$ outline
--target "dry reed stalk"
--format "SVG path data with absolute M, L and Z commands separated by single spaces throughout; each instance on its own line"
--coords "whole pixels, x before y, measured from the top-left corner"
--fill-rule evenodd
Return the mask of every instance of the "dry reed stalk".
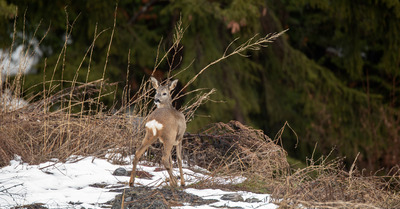
M 103 88 L 105 77 L 105 75 L 107 67 L 110 50 L 111 50 L 112 42 L 113 39 L 116 26 L 116 18 L 118 6 L 118 3 L 116 2 L 114 14 L 114 19 L 113 28 L 111 34 L 109 43 L 107 51 L 107 56 L 106 54 L 105 62 L 103 70 L 102 79 L 100 80 L 104 81 L 101 83 L 99 95 L 97 101 L 98 106 L 97 107 L 96 112 L 102 111 L 102 109 L 100 106 L 100 100 Z
M 229 44 L 222 56 L 207 65 L 196 74 L 181 90 L 178 94 L 179 94 L 191 84 L 206 70 L 212 66 L 230 57 L 235 55 L 239 55 L 245 57 L 247 56 L 243 54 L 246 51 L 257 51 L 261 49 L 261 48 L 265 48 L 268 47 L 268 44 L 271 43 L 286 32 L 289 29 L 287 29 L 277 33 L 271 33 L 266 35 L 266 36 L 256 39 L 257 35 L 254 36 L 243 43 L 241 44 L 230 53 L 227 53 L 231 45 L 239 39 L 240 38 L 237 38 Z

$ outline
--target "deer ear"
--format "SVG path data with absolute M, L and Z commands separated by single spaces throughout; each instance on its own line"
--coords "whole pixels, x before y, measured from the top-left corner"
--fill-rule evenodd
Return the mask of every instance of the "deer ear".
M 159 86 L 160 85 L 157 79 L 153 77 L 150 77 L 153 88 L 157 89 Z
M 176 80 L 172 81 L 169 85 L 169 90 L 171 91 L 177 86 L 178 80 L 177 78 Z

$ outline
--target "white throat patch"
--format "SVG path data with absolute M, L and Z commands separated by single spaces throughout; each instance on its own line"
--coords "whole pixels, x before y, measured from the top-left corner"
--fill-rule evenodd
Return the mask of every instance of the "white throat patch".
M 153 133 L 153 135 L 154 137 L 157 133 L 157 131 L 162 130 L 163 126 L 164 125 L 160 123 L 154 119 L 150 121 L 145 124 L 145 127 L 151 129 Z

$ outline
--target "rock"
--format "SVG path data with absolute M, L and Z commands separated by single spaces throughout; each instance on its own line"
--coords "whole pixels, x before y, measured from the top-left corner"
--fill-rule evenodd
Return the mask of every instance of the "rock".
M 243 197 L 240 195 L 236 193 L 232 193 L 234 194 L 226 194 L 221 197 L 222 200 L 227 200 L 231 201 L 236 202 L 244 201 Z
M 121 167 L 117 168 L 113 173 L 113 175 L 118 176 L 128 176 L 128 173 L 126 169 Z
M 35 209 L 47 209 L 49 208 L 45 207 L 43 203 L 33 203 L 35 204 L 24 205 L 16 207 L 14 208 L 20 208 Z
M 262 202 L 262 201 L 256 198 L 248 198 L 244 201 L 250 203 L 255 203 Z
M 69 201 L 68 204 L 71 205 L 78 206 L 76 205 L 80 205 L 83 203 L 78 201 L 79 202 L 75 202 Z

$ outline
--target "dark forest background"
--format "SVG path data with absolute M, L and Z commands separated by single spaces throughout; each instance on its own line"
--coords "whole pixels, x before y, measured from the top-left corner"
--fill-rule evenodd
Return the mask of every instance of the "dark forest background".
M 232 40 L 240 38 L 232 47 L 237 46 L 256 34 L 262 36 L 290 28 L 284 35 L 262 51 L 249 52 L 247 57 L 236 56 L 222 62 L 205 71 L 186 91 L 201 88 L 214 88 L 218 91 L 211 97 L 215 102 L 209 102 L 199 109 L 194 120 L 190 122 L 188 131 L 195 132 L 205 125 L 214 122 L 236 120 L 262 130 L 273 138 L 287 121 L 297 134 L 299 142 L 293 132 L 285 130 L 282 143 L 289 155 L 303 161 L 315 151 L 315 155 L 327 155 L 333 149 L 334 156 L 346 156 L 349 166 L 358 154 L 357 162 L 360 167 L 375 170 L 399 166 L 400 154 L 400 0 L 394 0 L 178 0 L 62 1 L 39 0 L 25 1 L 0 0 L 0 48 L 8 48 L 12 45 L 14 29 L 24 33 L 27 38 L 35 37 L 39 40 L 45 36 L 40 46 L 44 56 L 36 67 L 37 73 L 25 76 L 24 90 L 52 76 L 53 68 L 57 66 L 54 79 L 72 80 L 86 52 L 93 41 L 95 32 L 101 33 L 96 40 L 91 62 L 89 81 L 101 79 L 114 22 L 114 14 L 117 3 L 116 24 L 105 77 L 111 82 L 119 82 L 117 101 L 121 96 L 127 79 L 132 96 L 137 91 L 143 78 L 148 79 L 153 70 L 159 44 L 162 52 L 172 44 L 175 24 L 181 19 L 186 30 L 177 58 L 170 63 L 177 73 L 189 65 L 189 69 L 177 76 L 183 85 L 209 63 L 220 57 Z M 63 58 L 68 65 L 56 65 L 64 45 L 66 34 L 70 34 L 68 47 Z M 78 81 L 85 82 L 89 64 L 85 61 L 79 71 Z M 155 74 L 160 79 L 166 79 L 170 66 L 163 64 Z M 113 105 L 113 96 L 104 97 L 104 104 Z M 24 41 L 19 35 L 14 41 L 14 47 Z M 43 84 L 29 90 L 40 92 Z

